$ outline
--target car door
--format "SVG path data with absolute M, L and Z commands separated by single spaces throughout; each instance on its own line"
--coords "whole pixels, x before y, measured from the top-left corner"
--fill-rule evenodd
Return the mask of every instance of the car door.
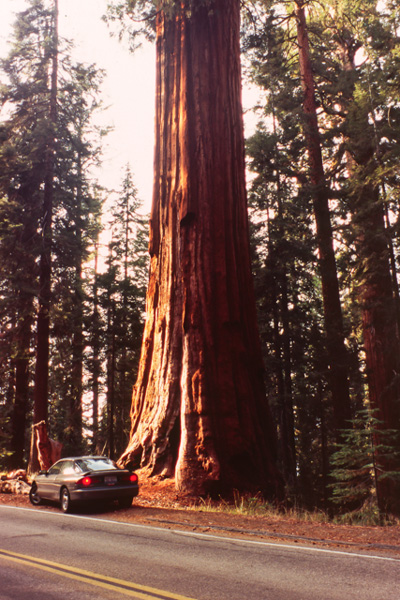
M 40 480 L 41 481 L 37 480 L 38 488 L 39 495 L 44 498 L 50 499 L 54 499 L 58 500 L 59 496 L 56 495 L 57 485 L 57 479 L 60 473 L 63 461 L 58 461 L 48 470 L 46 474 L 40 476 Z
M 60 496 L 61 488 L 65 485 L 69 488 L 71 484 L 77 477 L 77 472 L 73 460 L 69 459 L 65 459 L 60 461 L 54 465 L 54 477 L 49 480 L 51 499 L 58 501 L 60 500 Z

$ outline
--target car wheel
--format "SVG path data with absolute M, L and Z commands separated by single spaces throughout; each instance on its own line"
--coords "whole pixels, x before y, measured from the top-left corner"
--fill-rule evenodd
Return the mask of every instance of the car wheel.
M 122 497 L 118 499 L 118 501 L 119 507 L 122 508 L 126 509 L 131 507 L 132 503 L 133 497 Z
M 67 488 L 63 487 L 61 490 L 60 496 L 61 508 L 64 513 L 67 513 L 71 511 L 71 501 L 69 492 Z
M 29 492 L 29 498 L 31 503 L 36 506 L 40 504 L 42 500 L 38 493 L 36 484 L 34 483 L 31 487 L 30 491 Z

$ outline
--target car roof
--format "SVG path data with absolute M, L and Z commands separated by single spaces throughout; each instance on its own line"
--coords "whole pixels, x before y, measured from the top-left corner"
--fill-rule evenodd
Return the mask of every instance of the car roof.
M 81 455 L 79 456 L 74 456 L 64 457 L 58 460 L 61 460 L 59 461 L 69 460 L 73 460 L 90 459 L 113 460 L 106 456 L 96 455 Z

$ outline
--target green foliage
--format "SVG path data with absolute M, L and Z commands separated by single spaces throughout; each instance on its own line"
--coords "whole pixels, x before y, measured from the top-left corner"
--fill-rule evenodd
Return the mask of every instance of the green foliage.
M 0 130 L 0 224 L 0 314 L 8 325 L 8 350 L 12 355 L 7 369 L 15 369 L 15 380 L 10 391 L 15 419 L 21 419 L 21 408 L 26 412 L 30 407 L 32 359 L 34 355 L 33 324 L 39 287 L 39 261 L 41 245 L 44 182 L 46 174 L 46 160 L 49 132 L 54 126 L 49 117 L 49 106 L 51 59 L 55 50 L 52 32 L 54 26 L 52 9 L 42 0 L 31 0 L 28 8 L 17 16 L 10 53 L 0 64 L 4 81 L 1 91 L 1 102 L 6 108 Z M 80 404 L 82 393 L 82 375 L 71 377 L 71 373 L 78 373 L 76 366 L 83 362 L 83 343 L 76 340 L 82 336 L 83 306 L 82 271 L 99 227 L 100 204 L 98 192 L 90 174 L 90 167 L 99 162 L 103 132 L 92 126 L 93 112 L 101 108 L 98 92 L 104 74 L 92 65 L 74 64 L 71 60 L 68 42 L 61 43 L 58 75 L 57 120 L 55 126 L 56 152 L 53 200 L 51 260 L 52 264 L 52 288 L 50 358 L 50 424 L 53 434 L 65 443 L 71 428 L 71 416 L 72 407 Z M 13 423 L 13 429 L 25 427 L 25 422 Z M 24 375 L 28 360 L 28 378 Z M 10 370 L 5 379 L 12 379 Z M 78 439 L 83 432 L 76 432 Z
M 154 41 L 155 37 L 156 17 L 161 10 L 167 19 L 172 19 L 178 12 L 184 14 L 186 18 L 190 19 L 193 14 L 198 10 L 206 8 L 210 16 L 214 14 L 216 4 L 214 0 L 185 0 L 185 2 L 178 0 L 114 0 L 108 2 L 106 14 L 103 17 L 110 27 L 112 35 L 117 35 L 120 41 L 123 40 L 127 42 L 129 48 L 133 53 L 141 44 L 141 40 Z
M 259 319 L 264 350 L 269 398 L 277 419 L 283 472 L 290 478 L 288 491 L 293 501 L 300 501 L 309 507 L 326 505 L 327 460 L 332 438 L 332 415 L 327 384 L 327 363 L 323 322 L 322 299 L 317 264 L 311 195 L 307 183 L 307 169 L 299 108 L 301 104 L 298 68 L 284 31 L 277 26 L 278 18 L 271 14 L 264 22 L 259 35 L 252 32 L 245 41 L 252 76 L 265 91 L 264 117 L 256 132 L 247 142 L 248 164 L 256 175 L 252 180 L 250 192 L 251 215 L 256 247 L 256 292 L 259 299 Z M 294 448 L 288 453 L 287 449 L 289 441 Z
M 398 525 L 395 517 L 381 514 L 375 501 L 371 500 L 372 501 L 367 500 L 361 508 L 357 510 L 354 510 L 340 514 L 335 515 L 333 519 L 333 523 L 340 524 L 351 525 L 368 527 L 375 526 L 385 526 Z
M 283 472 L 290 471 L 289 465 L 285 465 L 287 441 L 285 429 L 294 429 L 296 461 L 291 467 L 294 480 L 288 492 L 300 496 L 308 506 L 321 505 L 324 497 L 325 459 L 321 447 L 324 443 L 328 446 L 331 415 L 328 398 L 326 353 L 324 345 L 322 303 L 318 277 L 314 238 L 311 228 L 311 213 L 310 198 L 306 190 L 297 188 L 294 165 L 300 165 L 294 146 L 284 144 L 278 128 L 271 134 L 260 128 L 248 141 L 247 148 L 251 167 L 258 173 L 252 181 L 250 197 L 254 250 L 254 263 L 256 290 L 259 306 L 259 321 L 263 345 L 269 398 L 277 420 Z
M 333 468 L 330 475 L 336 480 L 332 487 L 332 501 L 338 504 L 345 505 L 361 506 L 372 493 L 374 478 L 374 450 L 368 414 L 364 411 L 353 420 L 353 429 L 343 430 L 343 443 L 331 457 L 331 464 Z
M 143 324 L 145 295 L 147 284 L 148 258 L 148 219 L 140 214 L 141 205 L 129 166 L 127 166 L 121 189 L 114 199 L 111 209 L 112 220 L 110 224 L 111 237 L 106 272 L 98 278 L 99 298 L 103 313 L 107 386 L 107 445 L 111 456 L 118 456 L 126 446 L 130 427 L 129 419 L 132 389 L 136 378 L 140 352 Z
M 139 47 L 142 39 L 153 41 L 155 37 L 155 18 L 157 13 L 156 4 L 153 0 L 127 0 L 119 1 L 115 0 L 107 4 L 107 11 L 103 18 L 110 27 L 112 35 L 118 35 L 119 40 L 126 40 L 131 51 Z
M 6 402 L 6 398 L 0 393 L 0 471 L 8 468 L 10 456 L 12 455 L 11 449 L 11 435 L 10 431 L 11 427 L 11 405 Z
M 331 476 L 336 482 L 330 485 L 332 492 L 332 501 L 336 504 L 340 505 L 345 512 L 358 510 L 369 501 L 371 506 L 375 504 L 375 511 L 379 513 L 376 496 L 377 479 L 395 479 L 400 480 L 400 472 L 385 470 L 388 456 L 392 461 L 398 453 L 398 443 L 396 430 L 382 429 L 382 422 L 378 420 L 370 409 L 363 409 L 357 412 L 356 416 L 352 421 L 352 427 L 342 432 L 343 441 L 331 458 Z
M 284 415 L 288 405 L 293 408 L 296 457 L 295 500 L 309 506 L 329 506 L 330 456 L 334 450 L 331 401 L 328 386 L 329 371 L 327 366 L 320 283 L 315 248 L 305 146 L 301 128 L 301 91 L 292 3 L 284 3 L 272 0 L 248 4 L 244 28 L 243 48 L 247 74 L 263 91 L 263 101 L 256 107 L 262 123 L 247 144 L 249 166 L 255 175 L 251 180 L 250 199 L 252 222 L 254 267 L 269 394 L 277 420 L 281 446 L 280 458 L 285 472 Z M 399 43 L 397 14 L 392 3 L 343 1 L 307 3 L 307 23 L 318 109 L 318 118 L 325 172 L 331 199 L 330 204 L 348 355 L 353 415 L 364 405 L 367 389 L 362 340 L 363 324 L 360 291 L 372 274 L 377 273 L 375 291 L 379 289 L 379 273 L 383 270 L 377 244 L 385 248 L 387 264 L 390 246 L 394 294 L 397 290 L 398 238 L 398 159 L 399 145 L 398 112 L 400 105 L 398 74 Z M 371 217 L 369 227 L 362 230 L 359 226 L 384 203 L 387 222 L 395 223 L 390 229 L 378 228 Z M 379 453 L 385 462 L 385 441 L 379 438 Z M 368 198 L 364 193 L 367 186 L 375 193 Z M 399 441 L 393 440 L 392 449 L 398 449 Z M 362 503 L 364 497 L 361 492 L 357 502 Z M 381 477 L 396 477 L 392 472 Z

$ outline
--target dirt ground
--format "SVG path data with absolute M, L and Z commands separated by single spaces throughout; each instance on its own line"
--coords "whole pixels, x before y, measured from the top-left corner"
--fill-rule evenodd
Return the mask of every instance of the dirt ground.
M 310 520 L 300 520 L 287 515 L 275 514 L 263 516 L 248 516 L 226 512 L 211 511 L 208 504 L 194 506 L 193 499 L 177 495 L 172 480 L 156 481 L 140 477 L 140 495 L 134 499 L 131 509 L 120 510 L 116 507 L 96 509 L 95 515 L 101 514 L 102 518 L 175 529 L 182 529 L 217 535 L 243 537 L 281 543 L 318 546 L 355 552 L 363 552 L 400 557 L 400 526 L 372 527 L 350 525 L 338 525 Z M 23 507 L 31 507 L 27 495 L 0 493 L 0 503 Z M 37 510 L 59 510 L 56 506 L 42 505 Z M 95 513 L 90 508 L 90 515 Z

